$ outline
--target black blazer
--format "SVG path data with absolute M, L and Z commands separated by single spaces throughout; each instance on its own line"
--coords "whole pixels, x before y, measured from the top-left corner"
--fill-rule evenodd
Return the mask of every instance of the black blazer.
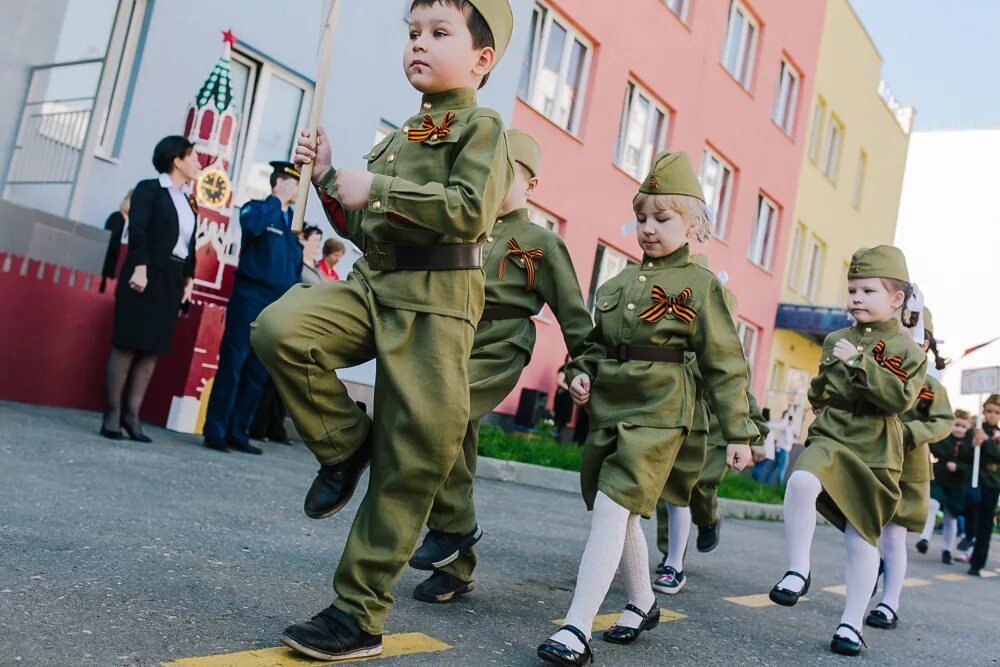
M 138 265 L 162 267 L 169 261 L 178 238 L 179 230 L 178 216 L 168 190 L 160 185 L 158 178 L 140 181 L 136 186 L 130 199 L 128 254 L 122 274 L 129 277 L 133 268 Z M 189 241 L 189 250 L 184 273 L 185 277 L 193 277 L 195 268 L 195 240 L 197 228 L 197 223 Z M 189 202 L 197 220 L 197 207 L 191 197 Z

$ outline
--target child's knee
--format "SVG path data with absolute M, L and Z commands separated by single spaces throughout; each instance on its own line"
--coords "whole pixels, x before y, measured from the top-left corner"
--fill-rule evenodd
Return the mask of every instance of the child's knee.
M 295 325 L 295 319 L 288 316 L 273 304 L 261 312 L 256 321 L 251 324 L 251 344 L 254 351 L 265 366 L 269 367 L 280 360 L 282 348 L 287 348 L 294 339 Z
M 788 480 L 786 487 L 786 497 L 790 496 L 796 499 L 805 500 L 817 497 L 822 489 L 822 486 L 818 479 L 811 473 L 801 470 L 797 470 L 792 473 Z

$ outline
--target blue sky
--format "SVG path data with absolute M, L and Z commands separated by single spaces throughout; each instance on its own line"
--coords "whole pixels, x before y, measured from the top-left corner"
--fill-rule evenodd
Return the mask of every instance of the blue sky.
M 916 131 L 951 129 L 1000 129 L 1000 0 L 850 0 L 875 43 L 884 61 L 883 76 L 895 96 L 902 104 L 917 107 Z

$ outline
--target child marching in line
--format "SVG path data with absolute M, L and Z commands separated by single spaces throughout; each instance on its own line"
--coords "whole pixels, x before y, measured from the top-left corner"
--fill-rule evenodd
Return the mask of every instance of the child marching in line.
M 628 644 L 659 623 L 659 609 L 649 581 L 648 549 L 638 519 L 651 516 L 692 421 L 695 408 L 695 381 L 685 362 L 685 352 L 694 352 L 709 395 L 718 409 L 720 425 L 729 442 L 728 464 L 738 470 L 750 463 L 749 442 L 759 435 L 748 415 L 746 363 L 741 343 L 725 302 L 722 286 L 714 274 L 691 261 L 687 238 L 706 239 L 710 228 L 701 188 L 686 153 L 659 153 L 633 202 L 637 220 L 637 238 L 645 254 L 641 265 L 627 268 L 597 290 L 595 327 L 588 337 L 588 351 L 568 366 L 574 401 L 591 405 L 591 430 L 581 457 L 581 489 L 588 508 L 593 510 L 591 530 L 580 565 L 576 589 L 564 626 L 537 649 L 541 660 L 560 665 L 581 665 L 594 659 L 590 639 L 593 620 L 620 564 L 630 600 L 623 613 L 602 638 L 613 643 Z
M 939 508 L 943 513 L 942 544 L 942 563 L 951 565 L 953 561 L 953 552 L 958 532 L 958 517 L 963 515 L 966 505 L 966 492 L 971 472 L 972 446 L 968 433 L 974 424 L 974 419 L 969 412 L 958 408 L 955 412 L 951 434 L 943 440 L 930 445 L 930 451 L 934 459 L 930 506 L 927 523 L 916 547 L 920 553 L 926 553 L 934 530 L 936 515 Z
M 938 508 L 930 506 L 930 481 L 933 477 L 930 455 L 929 443 L 938 441 L 951 430 L 954 418 L 946 391 L 939 381 L 928 373 L 915 405 L 899 417 L 903 426 L 904 460 L 899 482 L 901 498 L 895 514 L 889 524 L 884 527 L 879 543 L 885 569 L 882 598 L 865 620 L 868 626 L 884 629 L 895 629 L 899 624 L 898 610 L 907 567 L 906 532 L 922 532 L 928 523 L 933 527 Z M 922 348 L 925 353 L 932 347 L 933 327 L 930 310 L 925 309 L 923 318 L 924 330 Z M 944 370 L 944 359 L 935 354 L 937 370 Z M 926 541 L 921 552 L 926 552 Z
M 900 498 L 899 480 L 903 461 L 902 427 L 896 415 L 909 409 L 915 402 L 926 377 L 927 355 L 907 336 L 900 332 L 900 314 L 912 291 L 903 253 L 891 245 L 860 249 L 853 255 L 848 274 L 848 308 L 857 324 L 826 336 L 818 374 L 811 382 L 808 398 L 818 416 L 810 427 L 806 445 L 787 484 L 784 505 L 785 530 L 788 547 L 788 571 L 770 592 L 770 599 L 778 605 L 794 606 L 811 585 L 810 554 L 816 523 L 816 510 L 844 532 L 847 555 L 845 610 L 831 642 L 831 651 L 846 655 L 858 655 L 864 643 L 860 629 L 878 575 L 879 563 L 878 540 L 884 527 L 894 515 Z M 914 313 L 903 313 L 909 323 Z
M 969 563 L 970 567 L 968 573 L 973 576 L 981 576 L 981 571 L 987 564 L 989 549 L 1000 492 L 1000 425 L 1000 394 L 993 394 L 985 401 L 982 428 L 974 430 L 972 445 L 981 449 L 981 455 L 979 479 L 979 498 L 976 510 L 976 524 L 972 527 L 967 527 L 966 532 L 973 531 L 975 543 Z

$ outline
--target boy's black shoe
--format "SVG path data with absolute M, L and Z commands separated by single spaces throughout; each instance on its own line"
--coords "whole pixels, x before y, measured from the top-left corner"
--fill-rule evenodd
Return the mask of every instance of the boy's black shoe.
M 309 621 L 292 625 L 286 628 L 280 638 L 282 642 L 302 654 L 319 660 L 338 660 L 368 657 L 380 654 L 383 650 L 382 635 L 372 635 L 363 631 L 349 614 L 331 606 L 315 616 Z
M 950 565 L 953 563 L 953 560 L 951 552 L 945 549 L 942 553 L 942 563 Z
M 722 520 L 721 514 L 715 522 L 704 527 L 698 526 L 698 533 L 696 543 L 697 550 L 702 553 L 706 553 L 710 552 L 716 548 L 720 541 L 720 531 Z
M 967 573 L 971 576 L 979 577 L 983 576 L 981 575 L 981 571 L 979 568 L 971 567 L 970 568 Z
M 432 573 L 429 578 L 419 584 L 414 590 L 413 597 L 418 600 L 429 603 L 443 603 L 451 601 L 456 597 L 470 593 L 474 588 L 474 583 L 463 581 L 447 572 L 439 570 Z
M 926 554 L 928 550 L 929 544 L 928 540 L 924 539 L 919 539 L 915 546 L 918 552 L 922 554 Z
M 374 428 L 370 427 L 365 439 L 357 451 L 343 461 L 330 465 L 322 465 L 307 494 L 304 503 L 304 512 L 311 519 L 325 519 L 340 511 L 351 499 L 361 476 L 370 463 Z M 367 412 L 365 403 L 355 401 L 357 405 L 363 412 Z
M 480 540 L 483 534 L 482 529 L 477 525 L 472 531 L 466 534 L 448 533 L 433 530 L 429 530 L 423 542 L 409 561 L 409 565 L 415 569 L 425 571 L 430 571 L 442 568 L 456 560 L 461 552 L 468 550 Z
M 204 443 L 207 448 L 228 453 L 229 449 L 229 446 L 225 439 L 216 437 L 204 437 Z

